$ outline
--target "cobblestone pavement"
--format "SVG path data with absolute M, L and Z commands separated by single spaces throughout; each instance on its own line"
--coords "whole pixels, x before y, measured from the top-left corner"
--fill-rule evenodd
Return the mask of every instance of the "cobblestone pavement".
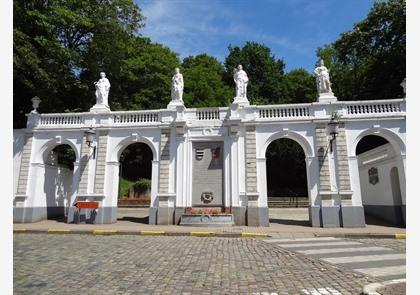
M 378 289 L 377 292 L 381 294 L 382 295 L 405 295 L 406 293 L 406 283 L 397 283 L 399 284 L 395 284 L 383 287 Z
M 383 281 L 405 278 L 406 270 L 406 266 L 405 241 L 401 240 L 381 239 L 346 239 L 331 237 L 322 237 L 318 238 L 288 239 L 267 239 L 263 241 L 288 250 L 307 255 L 315 259 L 318 259 L 333 264 L 342 269 L 355 271 L 370 277 L 374 277 Z
M 298 253 L 283 249 L 261 239 L 247 238 L 232 238 L 173 236 L 127 236 L 123 235 L 103 236 L 81 235 L 15 234 L 14 239 L 14 294 L 182 294 L 265 294 L 269 292 L 277 294 L 359 294 L 365 284 L 377 281 L 352 272 L 341 270 L 331 265 Z

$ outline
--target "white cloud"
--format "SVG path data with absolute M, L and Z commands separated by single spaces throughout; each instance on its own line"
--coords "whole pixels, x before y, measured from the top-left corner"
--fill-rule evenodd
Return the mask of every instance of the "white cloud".
M 142 14 L 146 17 L 146 27 L 141 30 L 141 34 L 150 37 L 152 41 L 162 43 L 169 47 L 176 52 L 180 53 L 181 58 L 190 55 L 194 55 L 205 52 L 210 54 L 222 61 L 227 51 L 227 47 L 231 40 L 251 40 L 265 43 L 269 46 L 274 45 L 281 48 L 294 51 L 299 54 L 306 54 L 305 47 L 301 44 L 292 41 L 284 37 L 276 36 L 262 32 L 257 29 L 249 27 L 245 22 L 240 15 L 219 1 L 181 0 L 163 0 L 159 1 L 149 0 L 137 0 L 142 10 Z

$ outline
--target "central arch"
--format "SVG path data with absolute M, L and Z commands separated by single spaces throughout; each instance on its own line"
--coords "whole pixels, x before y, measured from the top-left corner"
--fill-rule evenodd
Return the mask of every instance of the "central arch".
M 264 172 L 266 176 L 264 178 L 263 189 L 267 202 L 269 208 L 270 222 L 300 225 L 310 225 L 309 218 L 309 207 L 311 203 L 311 194 L 312 186 L 310 180 L 310 172 L 309 165 L 311 165 L 314 153 L 312 147 L 307 138 L 296 132 L 286 132 L 282 131 L 272 135 L 267 139 L 260 152 L 260 159 L 264 159 Z M 292 169 L 300 180 L 293 183 L 285 184 L 284 179 L 276 180 L 277 177 L 284 175 L 283 171 L 278 169 Z M 276 161 L 276 164 L 266 162 L 268 161 Z M 299 208 L 283 208 L 285 207 L 301 207 Z
M 109 159 L 113 167 L 112 170 L 113 179 L 112 190 L 112 199 L 113 206 L 117 207 L 117 213 L 116 220 L 123 220 L 142 223 L 148 223 L 149 208 L 152 206 L 156 196 L 158 163 L 157 159 L 158 154 L 154 144 L 147 138 L 133 135 L 120 140 L 113 149 Z M 127 159 L 133 163 L 127 163 Z M 144 170 L 141 174 L 138 170 Z M 127 170 L 128 165 L 132 167 Z

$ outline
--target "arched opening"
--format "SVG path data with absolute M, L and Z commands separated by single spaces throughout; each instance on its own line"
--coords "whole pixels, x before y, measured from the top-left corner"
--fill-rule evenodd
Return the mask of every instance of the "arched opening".
M 269 210 L 270 222 L 278 223 L 302 225 L 309 225 L 308 206 L 308 194 L 305 152 L 299 143 L 294 140 L 286 138 L 280 138 L 271 142 L 267 148 L 265 156 L 266 160 L 267 198 Z
M 150 147 L 144 143 L 133 143 L 126 147 L 122 152 L 119 158 L 120 165 L 119 176 L 118 203 L 118 220 L 124 220 L 144 223 L 148 223 L 148 208 L 150 207 L 151 191 L 151 184 L 153 153 Z
M 73 191 L 72 187 L 74 168 L 74 163 L 76 159 L 75 150 L 67 144 L 60 144 L 45 153 L 44 158 L 44 165 L 45 169 L 44 176 L 44 184 L 43 191 L 45 195 L 46 206 L 47 210 L 46 215 L 47 219 L 52 219 L 64 222 L 67 215 L 71 196 Z
M 356 147 L 356 153 L 358 160 L 359 173 L 362 202 L 364 207 L 366 222 L 368 224 L 374 224 L 399 226 L 404 224 L 403 204 L 402 199 L 399 174 L 398 167 L 399 158 L 397 157 L 398 153 L 387 139 L 377 135 L 366 135 L 358 143 Z

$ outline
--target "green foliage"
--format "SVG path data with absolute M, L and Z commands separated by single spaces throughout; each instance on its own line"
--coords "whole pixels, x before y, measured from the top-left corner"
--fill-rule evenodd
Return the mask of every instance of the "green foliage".
M 111 75 L 119 68 L 118 62 L 127 51 L 124 44 L 130 44 L 129 40 L 133 35 L 143 24 L 143 18 L 140 13 L 139 7 L 131 0 L 112 0 L 106 1 L 76 0 L 24 1 L 14 0 L 14 59 L 14 128 L 24 127 L 25 115 L 31 108 L 30 98 L 37 95 L 42 99 L 40 112 L 61 112 L 65 110 L 88 109 L 95 98 L 93 94 L 94 89 L 93 82 L 92 71 L 98 76 L 99 68 L 110 71 Z
M 282 138 L 274 141 L 268 146 L 266 153 L 266 161 L 268 196 L 303 196 L 307 195 L 307 181 L 305 155 L 301 146 L 294 140 Z
M 126 179 L 134 182 L 140 178 L 151 178 L 151 172 L 152 166 L 153 154 L 151 150 L 146 144 L 142 143 L 133 143 L 126 148 L 121 154 L 120 159 L 120 175 Z
M 351 31 L 343 33 L 338 40 L 331 44 L 318 49 L 317 55 L 323 58 L 327 67 L 331 69 L 331 78 L 335 93 L 340 100 L 380 99 L 400 97 L 404 94 L 400 84 L 406 75 L 406 5 L 405 0 L 376 1 L 368 16 L 364 20 L 356 24 Z
M 62 144 L 57 146 L 51 151 L 57 155 L 57 161 L 58 165 L 69 169 L 72 170 L 74 169 L 74 163 L 76 160 L 76 156 L 74 151 L 69 145 L 65 144 Z
M 133 188 L 138 191 L 143 192 L 144 192 L 151 189 L 151 179 L 141 178 L 133 184 Z
M 187 57 L 183 60 L 182 67 L 184 79 L 184 101 L 187 107 L 198 107 L 225 106 L 229 104 L 233 96 L 234 96 L 233 89 L 225 84 L 223 80 L 224 69 L 221 63 L 215 58 L 205 54 L 201 54 L 194 57 L 192 56 Z
M 308 103 L 316 101 L 317 97 L 316 81 L 315 77 L 303 69 L 295 69 L 284 75 L 283 84 L 285 94 L 283 102 L 286 103 Z
M 132 186 L 136 182 L 128 180 L 123 177 L 120 177 L 119 180 L 119 187 L 118 196 L 119 198 L 123 198 L 128 197 L 129 191 Z
M 276 104 L 277 103 L 283 103 L 285 93 L 282 83 L 285 65 L 283 59 L 277 59 L 271 52 L 270 48 L 262 44 L 259 44 L 255 42 L 247 42 L 242 48 L 229 46 L 229 55 L 226 57 L 225 64 L 226 71 L 224 77 L 225 83 L 231 87 L 234 87 L 233 75 L 235 66 L 236 68 L 240 63 L 250 79 L 247 89 L 247 95 L 250 102 L 259 104 L 264 103 Z

